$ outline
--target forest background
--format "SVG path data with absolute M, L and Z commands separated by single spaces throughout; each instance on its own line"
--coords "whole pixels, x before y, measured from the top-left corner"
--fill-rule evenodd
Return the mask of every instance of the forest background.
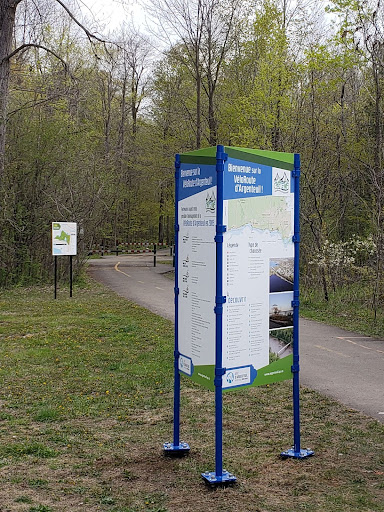
M 22 285 L 52 280 L 51 222 L 63 220 L 79 223 L 79 269 L 91 250 L 99 245 L 141 241 L 172 243 L 174 218 L 174 153 L 220 144 L 302 154 L 301 195 L 301 280 L 306 297 L 327 302 L 336 295 L 370 312 L 372 322 L 377 324 L 384 299 L 383 260 L 384 187 L 383 160 L 384 14 L 381 0 L 332 0 L 320 2 L 309 0 L 148 0 L 142 9 L 150 23 L 138 29 L 129 17 L 114 31 L 96 25 L 75 0 L 0 0 L 0 234 L 0 286 Z

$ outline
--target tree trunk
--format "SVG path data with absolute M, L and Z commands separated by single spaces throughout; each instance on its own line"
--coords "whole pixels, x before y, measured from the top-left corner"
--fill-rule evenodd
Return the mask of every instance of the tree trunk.
M 209 92 L 209 98 L 208 96 L 209 104 L 209 109 L 208 107 L 209 112 L 208 116 L 209 132 L 209 142 L 210 146 L 215 146 L 217 143 L 217 125 L 215 116 L 214 101 L 214 96 L 215 88 L 211 85 Z
M 201 145 L 201 88 L 201 77 L 199 69 L 200 65 L 198 59 L 198 54 L 195 62 L 196 68 L 196 149 L 200 149 Z
M 377 321 L 377 312 L 380 304 L 381 292 L 382 270 L 383 234 L 382 236 L 383 224 L 382 214 L 383 206 L 383 181 L 382 158 L 382 119 L 381 98 L 382 94 L 380 80 L 380 54 L 382 50 L 381 44 L 377 41 L 375 50 L 379 55 L 374 54 L 373 65 L 373 74 L 375 89 L 375 134 L 374 157 L 373 184 L 375 190 L 376 200 L 376 231 L 376 245 L 377 249 L 376 256 L 375 282 L 374 285 L 373 298 L 374 320 Z
M 14 31 L 16 7 L 20 0 L 0 0 L 0 185 L 1 185 L 4 173 L 5 157 L 5 143 L 6 131 L 7 109 L 9 85 L 9 80 L 10 62 L 8 57 L 11 52 L 13 32 Z
M 163 243 L 164 241 L 164 192 L 162 188 L 161 189 L 160 193 L 159 206 L 159 215 L 158 236 L 158 243 Z

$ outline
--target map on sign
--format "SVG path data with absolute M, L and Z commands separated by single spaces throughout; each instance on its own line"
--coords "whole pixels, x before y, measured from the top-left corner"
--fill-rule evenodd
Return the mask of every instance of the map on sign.
M 77 224 L 69 222 L 52 222 L 52 254 L 56 256 L 67 255 L 77 255 Z
M 255 197 L 243 198 L 230 201 L 228 212 L 228 230 L 237 229 L 249 225 L 254 229 L 265 231 L 280 233 L 282 240 L 286 240 L 291 239 L 293 234 L 292 230 L 293 226 L 292 220 L 293 210 L 292 197 L 261 196 L 263 197 Z
M 290 334 L 284 332 L 292 327 L 293 273 L 294 249 L 293 239 L 294 231 L 294 195 L 291 189 L 291 174 L 287 170 L 228 159 L 228 172 L 224 173 L 225 189 L 223 205 L 225 230 L 223 248 L 224 265 L 223 272 L 223 294 L 226 298 L 223 310 L 223 365 L 227 370 L 223 380 L 223 387 L 227 389 L 240 386 L 259 385 L 291 377 L 291 361 L 289 343 Z

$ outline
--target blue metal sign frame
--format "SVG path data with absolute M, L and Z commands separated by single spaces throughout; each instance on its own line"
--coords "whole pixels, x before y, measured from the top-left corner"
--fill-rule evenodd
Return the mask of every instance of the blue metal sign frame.
M 236 477 L 231 473 L 223 469 L 222 445 L 223 439 L 223 406 L 222 402 L 223 386 L 223 376 L 227 370 L 223 366 L 223 305 L 227 301 L 223 293 L 223 235 L 227 229 L 223 222 L 224 170 L 227 157 L 224 146 L 218 144 L 216 151 L 217 197 L 216 224 L 216 283 L 215 306 L 215 377 L 214 381 L 215 389 L 215 471 L 207 471 L 201 474 L 205 482 L 212 486 L 225 485 L 236 482 Z M 291 369 L 293 376 L 293 408 L 294 430 L 294 447 L 281 453 L 281 458 L 291 458 L 302 459 L 314 455 L 314 451 L 300 448 L 300 429 L 299 362 L 299 272 L 300 215 L 300 154 L 295 154 L 292 175 L 294 183 L 294 280 L 292 305 L 293 309 L 293 363 Z M 178 260 L 179 228 L 178 210 L 180 169 L 181 165 L 180 155 L 176 155 L 175 164 L 175 286 L 175 338 L 174 361 L 174 411 L 173 442 L 164 443 L 163 447 L 165 456 L 181 457 L 190 451 L 189 443 L 180 442 L 180 375 L 179 360 L 180 356 L 178 335 L 179 319 L 179 283 Z
M 309 457 L 314 455 L 314 451 L 301 448 L 300 429 L 300 406 L 299 373 L 300 369 L 299 362 L 299 309 L 300 305 L 299 296 L 299 255 L 300 233 L 300 176 L 301 172 L 300 155 L 295 153 L 294 160 L 294 168 L 292 175 L 294 182 L 294 235 L 293 239 L 294 245 L 294 288 L 292 305 L 293 307 L 293 363 L 292 367 L 293 379 L 293 406 L 294 428 L 294 447 L 281 453 L 281 457 L 286 458 L 296 458 L 300 459 Z
M 216 335 L 215 346 L 216 350 L 215 373 L 215 472 L 211 472 L 207 471 L 201 474 L 204 480 L 211 485 L 222 485 L 236 482 L 236 477 L 231 473 L 223 469 L 222 454 L 222 438 L 223 408 L 222 401 L 223 385 L 222 380 L 227 368 L 222 367 L 223 356 L 222 351 L 223 325 L 223 305 L 226 301 L 226 297 L 223 294 L 223 234 L 226 230 L 226 226 L 223 223 L 223 206 L 224 184 L 224 167 L 227 156 L 222 145 L 218 145 L 216 156 L 217 188 L 217 211 L 216 234 L 215 238 L 216 246 L 216 292 L 215 305 L 216 327 Z
M 178 210 L 179 192 L 180 164 L 180 156 L 178 153 L 175 158 L 175 240 L 175 284 L 174 293 L 175 315 L 174 329 L 175 337 L 174 360 L 174 410 L 173 433 L 173 442 L 164 443 L 163 448 L 165 456 L 177 457 L 181 457 L 187 454 L 190 450 L 189 444 L 185 442 L 180 442 L 180 384 L 179 361 L 178 328 L 179 319 L 178 316 L 179 285 L 178 266 L 178 255 L 179 227 Z

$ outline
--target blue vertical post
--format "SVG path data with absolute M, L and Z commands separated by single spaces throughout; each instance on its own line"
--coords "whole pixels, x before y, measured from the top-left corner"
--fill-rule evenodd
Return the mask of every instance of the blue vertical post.
M 225 156 L 223 146 L 217 146 L 216 162 L 217 182 L 217 209 L 216 214 L 217 218 L 216 227 L 216 235 L 215 239 L 216 245 L 216 286 L 215 309 L 215 318 L 216 322 L 215 331 L 215 395 L 215 441 L 215 462 L 216 478 L 221 480 L 223 471 L 222 462 L 222 378 L 225 371 L 222 367 L 222 323 L 223 305 L 225 301 L 223 294 L 222 278 L 223 274 L 223 234 L 227 228 L 223 224 L 223 199 L 224 177 L 224 166 Z
M 174 358 L 174 410 L 173 433 L 173 443 L 168 442 L 163 444 L 164 455 L 176 457 L 183 456 L 191 450 L 187 442 L 180 442 L 180 375 L 178 365 L 179 361 L 178 334 L 179 323 L 178 314 L 179 287 L 178 264 L 179 223 L 178 214 L 179 186 L 181 161 L 178 153 L 175 158 L 175 224 L 174 228 L 175 232 L 175 248 L 174 252 L 175 264 L 175 276 L 174 299 L 175 311 L 174 334 L 175 339 Z
M 226 230 L 226 226 L 223 223 L 224 178 L 225 161 L 227 160 L 227 156 L 222 145 L 218 145 L 216 156 L 217 188 L 216 223 L 216 234 L 215 238 L 216 246 L 216 270 L 215 327 L 215 403 L 215 472 L 211 472 L 207 471 L 202 474 L 203 479 L 212 486 L 233 483 L 237 480 L 234 475 L 223 469 L 222 455 L 223 433 L 223 417 L 222 392 L 223 392 L 222 379 L 226 370 L 223 366 L 222 339 L 223 337 L 223 305 L 226 301 L 226 297 L 223 294 L 223 234 Z
M 299 365 L 299 308 L 300 304 L 299 297 L 299 255 L 300 233 L 300 154 L 294 154 L 294 169 L 292 173 L 292 177 L 294 181 L 294 234 L 293 238 L 294 246 L 294 285 L 292 306 L 293 308 L 293 363 L 292 367 L 293 379 L 293 408 L 294 430 L 294 444 L 293 448 L 281 453 L 281 456 L 285 458 L 289 457 L 294 458 L 305 458 L 314 455 L 314 451 L 307 449 L 302 449 L 300 445 L 300 412 Z

